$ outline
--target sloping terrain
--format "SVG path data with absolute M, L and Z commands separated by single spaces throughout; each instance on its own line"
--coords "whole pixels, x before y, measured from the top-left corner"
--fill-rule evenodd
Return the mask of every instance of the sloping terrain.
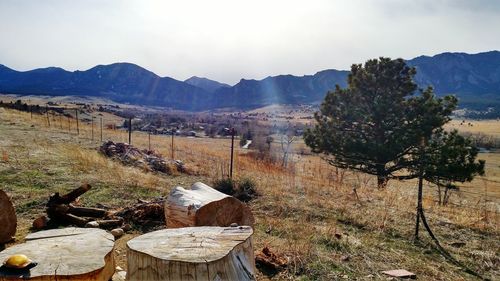
M 244 150 L 237 150 L 235 168 L 237 178 L 252 178 L 261 196 L 249 203 L 256 220 L 254 239 L 255 252 L 260 253 L 264 246 L 285 259 L 287 265 L 282 271 L 261 273 L 258 280 L 388 280 L 380 271 L 403 268 L 416 273 L 419 280 L 479 280 L 443 258 L 422 229 L 420 242 L 413 242 L 415 200 L 415 182 L 391 182 L 386 190 L 377 190 L 371 177 L 346 171 L 335 170 L 315 155 L 295 155 L 293 166 L 287 170 L 273 164 L 255 160 L 247 156 Z M 229 139 L 176 138 L 176 158 L 198 168 L 199 175 L 168 175 L 146 172 L 142 169 L 124 166 L 97 153 L 99 142 L 91 140 L 90 127 L 82 122 L 80 135 L 60 128 L 57 119 L 52 120 L 52 127 L 47 128 L 45 116 L 36 116 L 0 108 L 0 188 L 9 194 L 15 204 L 20 223 L 16 237 L 22 241 L 34 218 L 45 211 L 45 204 L 50 193 L 68 191 L 86 181 L 94 187 L 81 198 L 80 205 L 94 207 L 99 203 L 112 207 L 122 207 L 134 203 L 138 199 L 146 200 L 159 196 L 165 196 L 175 185 L 188 186 L 197 181 L 212 183 L 223 176 L 217 171 L 227 165 Z M 432 186 L 425 186 L 424 206 L 431 226 L 446 249 L 466 266 L 484 277 L 494 280 L 498 278 L 500 261 L 498 201 L 498 181 L 499 153 L 490 153 L 479 156 L 487 158 L 487 178 L 479 178 L 463 189 L 463 193 L 455 193 L 449 206 L 438 206 L 435 202 L 435 191 Z M 115 254 L 121 267 L 125 268 L 125 241 L 140 234 L 140 230 L 134 229 L 118 240 Z M 152 136 L 150 145 L 164 155 L 169 155 L 170 138 Z M 124 131 L 104 130 L 104 138 L 123 142 L 127 137 Z M 148 135 L 134 132 L 132 141 L 135 146 L 145 149 L 148 145 Z M 488 201 L 482 201 L 482 193 L 490 196 Z

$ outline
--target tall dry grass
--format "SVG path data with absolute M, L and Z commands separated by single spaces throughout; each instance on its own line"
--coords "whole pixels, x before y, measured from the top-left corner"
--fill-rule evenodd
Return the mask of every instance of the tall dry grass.
M 335 169 L 316 155 L 293 155 L 289 168 L 250 157 L 245 150 L 237 148 L 235 155 L 235 176 L 251 178 L 255 181 L 262 196 L 252 202 L 251 207 L 257 219 L 255 238 L 256 249 L 269 245 L 275 252 L 288 256 L 291 266 L 277 277 L 290 280 L 297 276 L 309 275 L 316 279 L 356 278 L 386 269 L 394 264 L 409 268 L 430 279 L 463 280 L 468 277 L 450 267 L 442 268 L 442 261 L 434 255 L 427 255 L 409 242 L 412 236 L 416 202 L 416 181 L 390 182 L 388 189 L 377 190 L 372 177 L 354 172 Z M 494 165 L 487 166 L 487 181 L 477 179 L 452 196 L 450 206 L 438 206 L 434 187 L 425 185 L 424 207 L 430 222 L 438 236 L 445 239 L 470 241 L 464 249 L 451 249 L 452 253 L 486 274 L 494 276 L 498 271 L 499 256 L 491 253 L 491 249 L 499 248 L 492 239 L 498 238 L 498 199 L 486 198 L 487 194 L 496 195 L 500 186 L 496 178 L 500 168 Z M 36 129 L 47 133 L 47 140 L 38 143 L 43 151 L 59 154 L 70 163 L 71 174 L 81 173 L 114 186 L 129 185 L 157 190 L 165 194 L 172 183 L 171 179 L 113 162 L 96 153 L 95 149 L 100 143 L 100 130 L 94 128 L 94 141 L 91 140 L 91 127 L 84 123 L 80 124 L 80 134 L 57 126 L 57 117 L 48 128 L 45 116 L 37 116 L 32 120 L 28 114 L 12 111 L 4 112 L 9 116 L 5 119 L 24 124 L 35 124 Z M 188 185 L 197 180 L 211 181 L 226 176 L 229 168 L 230 140 L 225 138 L 215 139 L 174 137 L 174 158 L 180 159 L 197 172 L 200 176 L 183 178 L 184 185 Z M 149 146 L 168 158 L 172 153 L 170 136 L 152 136 L 139 132 L 133 132 L 132 145 L 145 149 Z M 126 131 L 103 129 L 103 139 L 126 142 L 128 138 Z M 488 154 L 488 162 L 500 161 L 499 154 Z M 355 262 L 343 262 L 346 256 Z M 57 139 L 51 140 L 50 135 L 58 135 Z M 297 143 L 297 151 L 304 144 Z
M 278 196 L 284 193 L 290 193 L 303 196 L 309 201 L 320 202 L 327 201 L 332 202 L 331 194 L 342 194 L 356 201 L 370 200 L 378 203 L 373 210 L 385 220 L 388 216 L 388 209 L 395 209 L 405 212 L 412 212 L 415 204 L 416 182 L 393 182 L 386 191 L 375 191 L 372 177 L 353 172 L 339 170 L 332 167 L 319 157 L 314 155 L 293 155 L 290 166 L 286 169 L 277 164 L 249 157 L 247 151 L 236 147 L 234 166 L 235 176 L 254 178 L 265 193 Z M 100 130 L 98 122 L 94 125 L 94 141 L 91 140 L 92 129 L 89 123 L 80 122 L 80 134 L 76 135 L 74 118 L 72 131 L 68 133 L 66 120 L 50 115 L 51 127 L 49 128 L 45 115 L 35 115 L 31 120 L 29 114 L 8 110 L 13 119 L 20 122 L 37 124 L 47 130 L 67 133 L 71 140 L 68 144 L 60 146 L 60 151 L 74 160 L 73 169 L 79 169 L 86 172 L 99 172 L 111 180 L 119 180 L 153 188 L 161 184 L 161 180 L 152 174 L 111 162 L 96 153 L 88 153 L 88 149 L 97 147 L 100 142 Z M 440 207 L 436 201 L 435 187 L 427 185 L 424 197 L 424 207 L 432 212 L 466 226 L 498 229 L 498 196 L 500 196 L 500 184 L 496 176 L 500 171 L 500 155 L 491 153 L 480 157 L 487 158 L 487 178 L 476 180 L 464 186 L 463 191 L 451 196 L 453 204 Z M 175 136 L 174 141 L 174 158 L 183 160 L 191 169 L 208 178 L 214 180 L 228 175 L 230 158 L 230 138 L 188 138 Z M 145 149 L 150 147 L 168 158 L 172 155 L 171 136 L 152 135 L 142 132 L 132 132 L 132 145 Z M 122 142 L 128 142 L 128 133 L 123 130 L 111 130 L 103 127 L 103 140 Z M 302 147 L 303 143 L 296 143 L 296 147 Z M 341 204 L 345 198 L 340 196 Z M 481 204 L 485 200 L 490 202 Z M 493 197 L 486 198 L 488 194 Z

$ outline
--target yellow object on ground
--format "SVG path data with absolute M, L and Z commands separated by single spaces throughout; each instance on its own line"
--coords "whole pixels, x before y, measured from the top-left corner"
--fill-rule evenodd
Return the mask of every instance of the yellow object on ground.
M 31 261 L 26 255 L 20 254 L 16 254 L 18 255 L 13 255 L 8 258 L 4 263 L 4 264 L 6 267 L 15 268 L 23 268 L 27 266 L 31 263 Z

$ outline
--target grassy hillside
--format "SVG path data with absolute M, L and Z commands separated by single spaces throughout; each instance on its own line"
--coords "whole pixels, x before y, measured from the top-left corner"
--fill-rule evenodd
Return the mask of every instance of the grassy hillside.
M 274 252 L 285 256 L 289 261 L 287 269 L 273 276 L 259 274 L 259 280 L 288 280 L 387 280 L 381 271 L 402 268 L 415 272 L 420 280 L 470 280 L 475 278 L 447 261 L 437 252 L 424 232 L 420 242 L 413 242 L 416 182 L 393 182 L 384 190 L 376 190 L 374 178 L 361 174 L 336 170 L 314 155 L 295 155 L 288 169 L 249 157 L 246 150 L 237 150 L 235 163 L 236 177 L 254 179 L 261 196 L 249 203 L 256 218 L 254 244 L 256 252 L 267 246 Z M 34 116 L 33 121 L 28 114 L 0 108 L 0 189 L 5 190 L 13 199 L 19 219 L 17 238 L 21 242 L 35 217 L 44 212 L 44 205 L 51 192 L 71 190 L 84 181 L 95 187 L 81 198 L 81 205 L 90 206 L 100 203 L 116 208 L 133 203 L 137 200 L 167 195 L 171 188 L 177 185 L 188 186 L 197 181 L 212 182 L 227 173 L 229 139 L 175 138 L 175 158 L 184 161 L 197 175 L 180 175 L 169 176 L 145 172 L 137 168 L 123 166 L 100 155 L 97 151 L 99 135 L 95 132 L 95 141 L 91 140 L 90 126 L 82 124 L 80 136 L 53 118 L 51 128 L 47 127 L 45 116 Z M 488 161 L 486 177 L 477 179 L 452 196 L 451 205 L 444 207 L 437 205 L 434 187 L 426 186 L 424 204 L 431 226 L 446 249 L 471 269 L 488 278 L 497 279 L 500 273 L 499 217 L 498 212 L 500 200 L 500 153 L 481 154 Z M 171 154 L 169 137 L 152 136 L 151 147 L 167 156 Z M 125 256 L 124 242 L 141 233 L 135 230 L 118 240 L 116 254 L 119 266 L 125 267 Z M 104 130 L 104 139 L 126 141 L 126 134 L 122 131 Z M 132 144 L 146 149 L 148 145 L 147 135 L 134 133 Z M 454 242 L 465 242 L 460 248 L 452 246 Z M 302 145 L 299 141 L 295 146 L 298 151 Z

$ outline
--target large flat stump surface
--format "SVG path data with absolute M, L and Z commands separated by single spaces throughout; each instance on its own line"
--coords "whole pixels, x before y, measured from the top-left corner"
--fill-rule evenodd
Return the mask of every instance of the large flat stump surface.
M 39 263 L 35 266 L 24 270 L 14 270 L 3 267 L 0 270 L 0 280 L 11 280 L 17 276 L 19 279 L 40 280 L 109 280 L 114 272 L 114 260 L 113 255 L 114 239 L 112 235 L 104 230 L 91 228 L 86 229 L 82 228 L 72 228 L 57 229 L 42 231 L 31 234 L 26 237 L 26 242 L 8 248 L 0 253 L 0 261 L 3 261 L 10 256 L 16 254 L 23 254 L 27 256 L 34 262 Z
M 128 241 L 128 261 L 127 280 L 255 280 L 255 268 L 251 238 L 253 232 L 252 228 L 247 226 L 235 227 L 220 227 L 207 226 L 203 227 L 190 227 L 161 230 L 145 234 Z

